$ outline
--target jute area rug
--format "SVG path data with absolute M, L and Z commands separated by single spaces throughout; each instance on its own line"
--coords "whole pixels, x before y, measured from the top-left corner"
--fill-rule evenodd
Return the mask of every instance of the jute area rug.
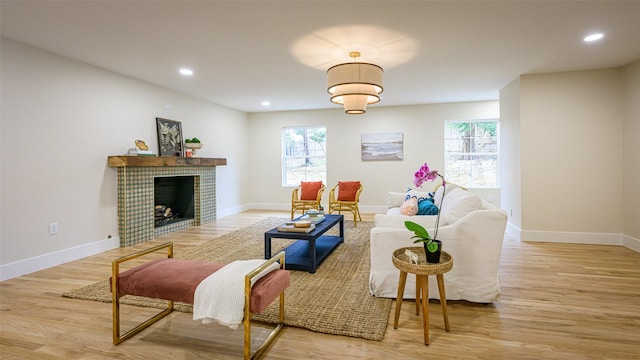
M 320 265 L 315 274 L 302 271 L 292 271 L 291 285 L 285 293 L 285 324 L 322 333 L 355 337 L 371 340 L 382 340 L 385 334 L 392 300 L 373 297 L 368 290 L 368 282 L 370 266 L 369 237 L 373 222 L 361 222 L 354 228 L 353 221 L 344 220 L 345 242 L 339 245 L 327 259 Z M 283 223 L 288 219 L 280 218 L 269 218 L 250 226 L 213 239 L 201 245 L 180 252 L 176 251 L 175 258 L 227 263 L 236 260 L 264 258 L 264 232 Z M 108 302 L 112 302 L 107 279 L 83 288 L 63 293 L 65 297 Z M 121 298 L 122 304 L 161 308 L 166 304 L 160 300 L 129 296 Z M 263 313 L 254 315 L 254 320 L 269 323 L 278 323 L 278 301 L 274 301 Z M 283 239 L 272 239 L 272 254 L 276 254 L 293 241 Z M 193 312 L 190 304 L 175 303 L 175 310 L 185 312 Z M 338 234 L 337 229 L 331 229 L 328 234 Z

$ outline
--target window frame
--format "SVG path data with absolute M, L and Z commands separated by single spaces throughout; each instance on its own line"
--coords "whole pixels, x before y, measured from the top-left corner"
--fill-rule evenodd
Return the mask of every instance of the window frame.
M 447 180 L 468 188 L 487 189 L 500 189 L 500 119 L 498 118 L 483 118 L 485 119 L 449 120 L 445 120 L 443 130 L 443 151 L 444 175 Z M 448 158 L 451 153 L 457 153 L 452 151 L 448 151 L 447 146 L 448 141 L 456 138 L 447 138 L 447 130 L 448 124 L 455 123 L 481 123 L 483 122 L 495 122 L 496 126 L 496 131 L 495 135 L 496 143 L 496 147 L 495 152 L 480 152 L 458 153 L 462 155 L 465 154 L 473 156 L 474 155 L 495 155 L 496 159 L 495 172 L 496 176 L 495 180 L 495 184 L 485 185 L 474 183 L 466 184 L 458 183 L 449 179 L 447 174 L 448 164 Z M 470 174 L 470 179 L 473 180 L 473 173 Z
M 326 184 L 327 173 L 326 164 L 327 159 L 326 138 L 327 127 L 323 125 L 315 125 L 311 126 L 283 126 L 281 133 L 281 181 L 282 187 L 289 188 L 299 187 L 300 183 L 288 183 L 289 168 L 287 168 L 288 160 L 294 158 L 316 158 L 323 159 L 324 164 L 324 172 L 320 177 L 320 179 L 316 178 L 311 179 L 306 177 L 307 173 L 301 181 L 321 181 Z M 322 150 L 325 156 L 311 155 L 295 155 L 287 156 L 287 132 L 292 131 L 301 130 L 299 129 L 306 130 L 323 129 L 325 134 L 324 147 Z

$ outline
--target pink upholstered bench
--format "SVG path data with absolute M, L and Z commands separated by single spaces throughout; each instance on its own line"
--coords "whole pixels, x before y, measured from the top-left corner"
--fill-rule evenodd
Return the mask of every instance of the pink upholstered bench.
M 224 264 L 197 261 L 173 259 L 173 243 L 167 243 L 114 260 L 112 264 L 112 276 L 110 280 L 113 302 L 113 341 L 116 345 L 131 337 L 170 313 L 173 309 L 173 302 L 179 302 L 193 304 L 195 291 L 200 282 L 223 267 Z M 255 269 L 245 276 L 244 346 L 244 359 L 250 359 L 251 314 L 261 313 L 278 297 L 280 297 L 280 316 L 279 323 L 266 340 L 255 353 L 254 357 L 259 355 L 276 337 L 284 324 L 284 291 L 290 284 L 290 273 L 284 269 L 285 261 L 283 252 L 269 259 L 266 263 Z M 126 295 L 130 295 L 167 300 L 167 308 L 161 312 L 120 336 L 119 298 Z M 165 248 L 168 250 L 167 258 L 157 259 L 119 273 L 119 264 Z M 280 269 L 272 271 L 257 281 L 251 287 L 251 279 L 275 262 L 280 262 Z

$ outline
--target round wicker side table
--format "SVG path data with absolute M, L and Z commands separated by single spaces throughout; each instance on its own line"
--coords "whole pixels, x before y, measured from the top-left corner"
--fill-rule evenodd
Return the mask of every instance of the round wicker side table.
M 428 287 L 428 275 L 435 275 L 438 283 L 438 288 L 446 332 L 450 331 L 447 308 L 446 297 L 443 274 L 451 270 L 453 266 L 453 259 L 449 253 L 442 251 L 439 263 L 426 263 L 425 256 L 424 247 L 403 247 L 394 251 L 392 258 L 393 263 L 396 268 L 400 270 L 400 275 L 394 320 L 394 329 L 397 329 L 403 298 L 407 275 L 409 273 L 416 275 L 416 315 L 420 314 L 420 302 L 422 305 L 423 319 L 424 341 L 425 345 L 429 345 L 429 319 L 428 306 L 429 302 Z M 418 264 L 411 263 L 409 257 L 404 253 L 407 249 L 418 255 Z

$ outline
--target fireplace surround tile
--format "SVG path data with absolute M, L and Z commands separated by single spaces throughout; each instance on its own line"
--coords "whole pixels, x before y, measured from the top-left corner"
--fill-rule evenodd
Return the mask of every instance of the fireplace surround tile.
M 117 168 L 118 216 L 118 224 L 121 248 L 148 241 L 156 237 L 167 233 L 213 221 L 216 217 L 216 195 L 215 191 L 216 179 L 215 166 L 122 166 Z M 194 218 L 165 226 L 154 228 L 154 178 L 159 176 L 194 176 Z

